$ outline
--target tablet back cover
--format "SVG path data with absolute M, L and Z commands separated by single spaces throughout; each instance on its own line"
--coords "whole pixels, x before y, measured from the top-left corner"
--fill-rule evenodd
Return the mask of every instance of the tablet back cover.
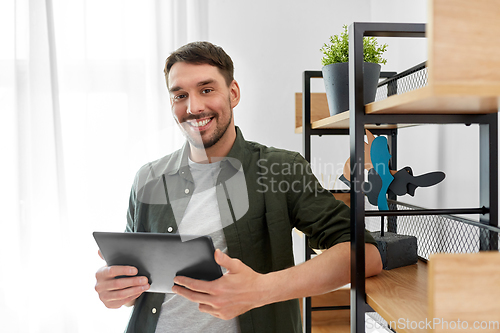
M 148 277 L 150 286 L 149 292 L 171 293 L 174 277 L 178 275 L 209 281 L 215 280 L 223 275 L 221 269 L 214 259 L 214 247 L 210 236 L 200 236 L 183 242 L 179 234 L 134 233 L 94 232 L 93 235 L 108 266 L 117 265 L 124 265 L 138 267 L 138 275 Z

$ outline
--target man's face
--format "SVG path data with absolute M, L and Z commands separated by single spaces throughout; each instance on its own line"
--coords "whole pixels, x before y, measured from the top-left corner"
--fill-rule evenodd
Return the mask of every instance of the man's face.
M 173 115 L 189 142 L 197 148 L 209 148 L 216 144 L 224 135 L 230 125 L 234 126 L 232 119 L 232 108 L 238 104 L 239 98 L 239 88 L 235 80 L 228 87 L 224 78 L 217 67 L 206 64 L 191 64 L 183 62 L 178 62 L 171 67 L 168 78 L 170 98 Z

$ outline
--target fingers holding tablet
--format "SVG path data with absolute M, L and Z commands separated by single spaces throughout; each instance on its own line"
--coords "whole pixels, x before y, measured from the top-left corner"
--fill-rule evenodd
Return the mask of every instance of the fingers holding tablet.
M 138 272 L 137 268 L 130 266 L 103 266 L 96 273 L 96 282 L 95 289 L 99 295 L 99 297 L 106 307 L 111 308 L 118 308 L 124 305 L 132 305 L 136 298 L 140 296 L 145 291 L 149 289 L 148 279 L 143 276 L 136 276 Z

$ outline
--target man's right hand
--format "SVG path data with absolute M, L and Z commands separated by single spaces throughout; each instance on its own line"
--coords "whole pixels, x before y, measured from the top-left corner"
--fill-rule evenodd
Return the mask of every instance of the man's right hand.
M 137 268 L 130 266 L 103 266 L 96 273 L 96 282 L 95 289 L 99 295 L 100 300 L 102 301 L 107 308 L 119 308 L 124 305 L 131 306 L 135 303 L 135 301 L 145 290 L 149 289 L 148 279 L 143 276 L 136 276 L 138 272 Z M 131 276 L 122 278 L 115 278 L 118 276 Z

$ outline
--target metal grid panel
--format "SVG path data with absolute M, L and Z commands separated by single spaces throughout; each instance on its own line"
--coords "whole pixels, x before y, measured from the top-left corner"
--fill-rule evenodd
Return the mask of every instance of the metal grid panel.
M 474 253 L 479 251 L 480 245 L 481 234 L 483 234 L 482 240 L 486 242 L 485 246 L 489 248 L 488 239 L 489 231 L 475 225 L 467 224 L 475 221 L 449 215 L 427 215 L 425 216 L 400 216 L 397 220 L 397 233 L 407 235 L 414 236 L 417 238 L 418 252 L 419 257 L 428 260 L 431 253 Z M 380 218 L 374 217 L 369 217 L 364 220 L 368 231 L 380 231 L 381 226 L 381 222 Z M 420 209 L 422 208 L 409 205 L 399 202 L 396 203 L 392 202 L 389 207 L 390 210 L 399 210 Z M 387 218 L 384 224 L 384 230 L 387 231 Z M 500 234 L 496 236 L 500 238 Z
M 428 82 L 428 70 L 425 62 L 410 69 L 400 73 L 388 79 L 381 82 L 380 83 L 377 89 L 375 101 L 379 101 L 387 98 L 390 96 L 397 94 L 401 94 L 427 86 Z
M 366 318 L 365 333 L 386 332 L 390 332 L 394 331 L 390 328 L 388 323 L 377 312 L 367 312 L 365 318 Z

